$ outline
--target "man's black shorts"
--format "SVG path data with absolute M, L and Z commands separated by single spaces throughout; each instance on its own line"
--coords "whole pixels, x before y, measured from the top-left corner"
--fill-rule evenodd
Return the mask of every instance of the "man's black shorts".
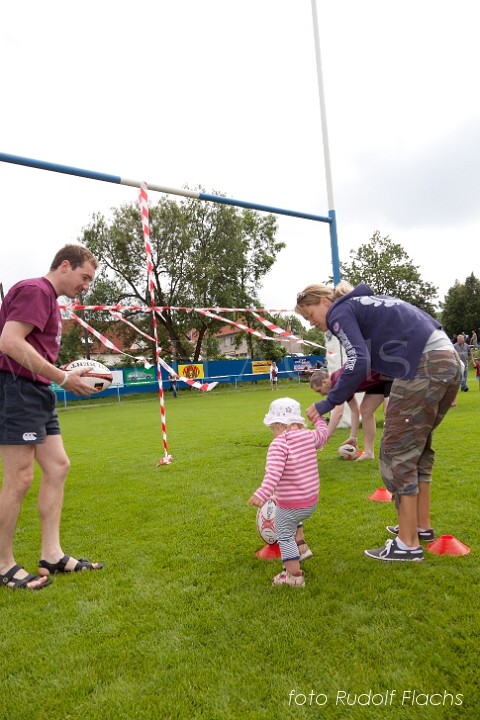
M 384 398 L 389 397 L 393 381 L 394 380 L 386 380 L 388 381 L 383 381 L 364 390 L 365 394 L 383 394 Z
M 14 376 L 9 373 L 0 372 L 0 445 L 27 445 L 43 443 L 47 435 L 57 435 L 61 434 L 58 417 L 56 410 L 56 395 L 48 386 Z

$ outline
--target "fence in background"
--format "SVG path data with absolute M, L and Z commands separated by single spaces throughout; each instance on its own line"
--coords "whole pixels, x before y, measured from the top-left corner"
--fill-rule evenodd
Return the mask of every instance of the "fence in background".
M 237 386 L 242 383 L 253 383 L 269 380 L 270 360 L 240 359 L 236 360 L 204 361 L 185 363 L 171 362 L 171 367 L 180 375 L 204 382 L 217 382 L 221 384 L 231 384 Z M 156 368 L 132 367 L 112 370 L 114 378 L 111 386 L 106 390 L 88 398 L 90 401 L 101 397 L 116 396 L 120 402 L 122 395 L 157 392 Z M 325 355 L 311 355 L 309 356 L 288 356 L 278 363 L 279 379 L 286 378 L 299 382 L 303 380 L 308 381 L 312 371 L 319 366 L 324 366 Z M 67 406 L 68 402 L 87 399 L 68 392 L 53 383 L 51 388 L 56 392 L 57 402 Z M 162 367 L 162 381 L 166 391 L 171 390 L 172 384 L 166 371 Z M 190 390 L 189 386 L 181 381 L 177 381 L 177 391 Z

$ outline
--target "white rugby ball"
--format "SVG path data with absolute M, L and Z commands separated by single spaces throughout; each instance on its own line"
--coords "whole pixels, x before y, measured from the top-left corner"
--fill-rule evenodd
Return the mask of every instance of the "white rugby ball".
M 271 497 L 257 510 L 256 522 L 258 531 L 263 540 L 268 544 L 271 545 L 277 542 L 277 538 L 275 530 L 275 523 L 276 503 Z
M 346 460 L 355 460 L 357 457 L 357 448 L 351 444 L 346 443 L 341 445 L 338 449 L 338 455 L 341 459 Z
M 97 361 L 85 358 L 83 359 L 78 359 L 67 364 L 62 367 L 63 370 L 68 371 L 79 368 L 90 368 L 88 372 L 82 376 L 82 381 L 90 386 L 98 392 L 100 392 L 108 388 L 112 382 L 113 376 L 108 367 Z

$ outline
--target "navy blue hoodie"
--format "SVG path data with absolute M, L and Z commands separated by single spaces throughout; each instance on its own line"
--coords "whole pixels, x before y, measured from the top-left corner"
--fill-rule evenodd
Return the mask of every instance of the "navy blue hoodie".
M 441 325 L 433 317 L 416 307 L 399 299 L 387 296 L 376 296 L 367 284 L 361 283 L 349 293 L 333 302 L 326 315 L 327 328 L 338 338 L 346 354 L 347 359 L 342 373 L 338 382 L 325 399 L 314 405 L 317 411 L 321 416 L 349 399 L 371 370 L 395 378 L 412 379 L 415 375 L 419 359 L 428 339 L 436 329 L 441 329 Z

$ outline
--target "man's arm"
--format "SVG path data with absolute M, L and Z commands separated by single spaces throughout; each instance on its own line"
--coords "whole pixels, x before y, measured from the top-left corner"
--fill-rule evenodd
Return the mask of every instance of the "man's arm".
M 67 373 L 46 360 L 37 351 L 26 339 L 34 328 L 33 324 L 15 321 L 7 321 L 0 336 L 0 351 L 34 374 L 41 375 L 51 381 L 56 383 L 72 393 L 82 395 L 88 395 L 96 391 L 81 380 L 81 375 L 88 372 L 89 368 L 80 368 Z

